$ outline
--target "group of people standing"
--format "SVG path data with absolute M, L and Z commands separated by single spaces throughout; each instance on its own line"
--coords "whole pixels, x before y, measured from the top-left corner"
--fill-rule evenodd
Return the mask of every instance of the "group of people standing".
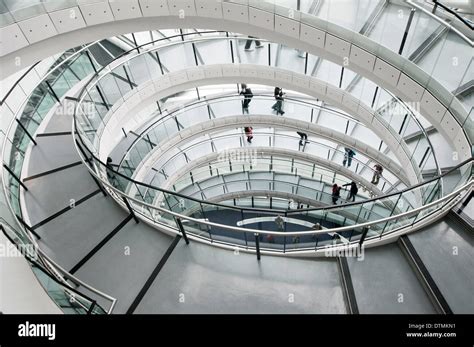
M 347 199 L 347 201 L 352 201 L 353 203 L 358 192 L 358 187 L 356 183 L 357 182 L 351 181 L 353 182 L 345 184 L 341 186 L 340 186 L 335 183 L 332 187 L 332 204 L 336 204 L 340 197 L 340 192 L 342 188 L 342 187 L 349 186 L 349 193 Z
M 244 98 L 242 104 L 243 112 L 249 114 L 249 106 L 251 102 L 254 95 L 250 87 L 246 84 L 241 84 L 241 89 L 240 93 Z M 271 108 L 279 115 L 286 114 L 283 110 L 283 105 L 285 92 L 284 94 L 283 90 L 279 87 L 275 87 L 274 92 L 275 104 Z
M 249 113 L 249 106 L 252 99 L 254 95 L 250 87 L 246 84 L 241 84 L 241 89 L 240 93 L 244 98 L 242 103 L 243 113 Z M 284 98 L 285 93 L 283 91 L 281 87 L 275 87 L 274 96 L 276 101 L 272 108 L 278 115 L 282 115 L 286 112 L 282 111 Z M 247 143 L 252 143 L 253 135 L 253 128 L 250 126 L 248 126 L 243 129 L 247 138 Z M 301 138 L 300 145 L 303 145 L 303 141 L 307 141 L 307 135 L 303 133 L 298 132 Z
M 340 186 L 335 183 L 332 187 L 332 203 L 336 205 L 340 197 L 340 192 L 343 187 L 349 186 L 349 192 L 347 200 L 354 202 L 356 196 L 358 192 L 358 188 L 357 183 L 353 181 L 349 183 Z M 379 164 L 374 164 L 374 172 L 371 183 L 375 185 L 378 185 L 381 175 L 382 177 L 383 167 Z M 348 165 L 350 166 L 350 160 Z

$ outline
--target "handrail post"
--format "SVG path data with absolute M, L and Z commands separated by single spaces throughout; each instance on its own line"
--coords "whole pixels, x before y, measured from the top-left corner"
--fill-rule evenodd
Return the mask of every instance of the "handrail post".
M 181 219 L 182 218 L 176 218 L 176 221 L 182 235 L 187 245 L 189 245 L 189 241 L 183 225 Z
M 15 174 L 4 162 L 3 166 L 16 181 L 26 190 L 24 191 L 28 191 L 28 189 L 24 184 Z
M 135 213 L 132 208 L 130 204 L 125 196 L 122 196 L 122 198 L 126 205 L 130 213 L 137 224 L 139 223 L 139 221 L 135 214 Z
M 260 261 L 261 257 L 260 250 L 260 246 L 259 233 L 256 233 L 254 234 L 255 236 L 256 249 L 257 255 L 257 260 Z
M 39 240 L 41 239 L 40 235 L 37 234 L 23 219 L 23 218 L 16 214 L 17 219 L 18 219 L 23 226 L 30 232 Z
M 45 80 L 45 82 L 47 86 L 51 93 L 58 103 L 62 102 L 60 100 L 60 99 L 52 87 L 48 80 Z
M 360 250 L 367 235 L 369 229 L 368 227 L 364 227 L 362 233 L 361 237 L 359 241 L 359 250 Z
M 92 314 L 93 310 L 96 305 L 96 301 L 94 299 L 91 303 L 91 304 L 87 312 L 87 316 L 88 315 Z
M 37 143 L 34 139 L 33 137 L 27 130 L 24 126 L 19 120 L 20 119 L 16 118 L 15 119 L 18 124 L 22 129 L 25 133 L 30 139 L 34 144 L 36 147 Z
M 92 67 L 95 73 L 96 75 L 98 71 L 94 63 L 93 64 L 92 56 L 91 58 L 90 53 L 88 49 L 86 51 L 85 49 L 86 55 L 87 56 Z

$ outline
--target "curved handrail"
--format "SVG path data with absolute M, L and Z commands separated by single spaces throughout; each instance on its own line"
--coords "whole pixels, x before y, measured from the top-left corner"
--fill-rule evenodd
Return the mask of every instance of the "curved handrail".
M 405 0 L 407 3 L 423 12 L 432 18 L 448 28 L 454 32 L 462 39 L 471 46 L 473 46 L 474 42 L 471 40 L 469 38 L 456 28 L 441 18 L 432 13 L 418 4 L 417 4 L 412 0 Z M 442 5 L 438 3 L 439 7 L 440 6 Z
M 262 1 L 264 4 L 244 4 L 251 8 L 256 8 L 262 11 L 281 15 L 286 12 L 286 10 L 294 11 L 294 9 L 278 5 L 272 1 Z M 314 21 L 310 20 L 312 16 L 304 13 L 296 9 L 296 11 L 291 13 L 295 15 L 292 19 L 298 22 L 304 22 L 308 25 L 317 29 L 323 22 L 332 27 L 332 23 L 314 17 Z M 441 91 L 437 91 L 432 87 L 430 87 L 430 93 L 444 105 L 449 109 L 454 101 L 454 96 L 446 90 L 448 98 L 444 97 Z M 460 104 L 456 104 L 451 113 L 457 123 L 461 126 L 466 120 L 464 111 L 456 110 L 456 107 L 460 107 Z M 381 48 L 379 58 L 389 63 L 389 65 L 397 65 L 396 61 L 398 58 L 394 55 L 387 56 L 386 54 L 389 49 Z M 351 30 L 350 30 L 334 25 L 335 32 L 340 31 L 334 36 L 341 38 L 346 41 L 351 41 L 346 38 L 348 34 L 352 35 Z M 357 46 L 360 47 L 365 50 L 371 45 L 371 41 L 362 36 L 357 38 L 357 43 L 353 43 Z M 413 64 L 412 68 L 416 68 L 414 73 L 415 75 L 419 71 L 425 80 L 428 76 L 426 72 L 425 72 L 419 67 Z M 421 85 L 425 84 L 427 81 L 423 82 L 419 79 L 414 80 Z M 465 132 L 465 134 L 466 138 L 469 143 L 473 142 Z M 435 84 L 439 84 L 436 80 L 430 79 Z M 43 10 L 49 11 L 49 9 L 44 6 Z M 236 4 L 241 4 L 241 1 L 235 1 Z M 64 5 L 63 8 L 67 8 L 71 5 Z M 458 116 L 462 115 L 463 119 L 461 121 Z M 33 4 L 34 7 L 39 4 Z M 230 2 L 234 2 L 233 0 L 229 0 Z M 7 14 L 11 16 L 10 12 Z M 317 22 L 322 21 L 322 23 Z M 386 50 L 387 52 L 382 52 Z
M 182 106 L 178 106 L 170 110 L 166 109 L 162 109 L 161 115 L 163 116 L 155 120 L 143 130 L 141 131 L 139 135 L 128 147 L 121 160 L 117 165 L 121 167 L 124 158 L 136 144 L 142 138 L 152 130 L 157 124 L 179 112 L 184 108 L 190 108 L 205 103 L 209 103 L 218 100 L 222 100 L 231 97 L 240 97 L 240 94 L 228 94 L 213 96 L 209 97 L 205 96 L 200 99 L 194 100 Z M 297 99 L 290 97 L 285 97 L 285 100 L 297 104 L 301 104 L 320 109 L 324 109 L 331 113 L 335 113 L 344 118 L 348 118 L 355 123 L 362 124 L 361 122 L 335 109 L 330 108 L 324 105 L 319 105 L 306 101 L 302 98 Z M 254 97 L 264 97 L 273 98 L 272 94 L 253 93 Z
M 43 271 L 48 274 L 49 277 L 58 284 L 65 288 L 65 289 L 85 298 L 90 301 L 93 305 L 91 306 L 98 306 L 105 312 L 111 313 L 116 303 L 116 299 L 104 293 L 98 291 L 85 283 L 81 281 L 77 278 L 71 275 L 65 270 L 53 261 L 50 257 L 46 255 L 36 243 L 37 242 L 32 242 L 33 245 L 38 257 L 42 262 L 46 261 L 52 264 L 55 268 L 60 270 L 60 272 L 67 275 L 66 277 L 73 282 L 78 284 L 91 291 L 111 301 L 111 305 L 108 311 L 104 310 L 96 301 L 88 297 L 87 295 L 80 292 L 65 281 L 60 279 L 56 278 L 56 276 L 50 275 L 46 267 Z M 7 234 L 4 226 L 6 226 L 15 232 L 15 228 L 8 223 L 5 219 L 0 217 L 0 230 L 1 228 L 3 233 L 8 239 L 8 240 L 18 248 L 18 244 Z M 29 254 L 22 253 L 28 261 L 41 267 L 37 262 L 30 258 Z M 29 235 L 29 233 L 24 232 L 25 235 Z M 86 306 L 83 308 L 87 310 Z M 79 304 L 83 306 L 80 302 Z
M 121 166 L 124 159 L 134 146 L 145 136 L 151 132 L 154 128 L 167 119 L 174 117 L 177 113 L 204 105 L 208 105 L 212 106 L 212 103 L 217 103 L 223 100 L 242 100 L 241 94 L 233 93 L 226 93 L 209 97 L 205 96 L 187 103 L 184 105 L 177 106 L 170 110 L 165 109 L 159 114 L 163 117 L 160 117 L 155 120 L 143 130 L 141 131 L 139 135 L 128 147 L 119 163 L 116 165 Z M 317 109 L 325 110 L 327 112 L 336 114 L 342 118 L 345 118 L 358 125 L 364 124 L 349 115 L 325 105 L 319 105 L 315 104 L 310 101 L 305 101 L 303 97 L 298 99 L 286 96 L 285 99 L 285 106 L 289 103 Z M 274 100 L 274 96 L 272 94 L 258 93 L 253 94 L 254 100 L 265 100 L 269 99 Z M 313 100 L 315 99 L 307 98 Z
M 207 141 L 207 142 L 218 139 L 236 137 L 240 137 L 242 133 L 226 133 L 225 135 L 213 137 L 211 140 L 207 140 L 200 142 L 195 142 L 189 147 L 187 147 L 183 150 L 180 149 L 180 152 L 175 154 L 171 157 L 169 157 L 165 163 L 161 163 L 160 169 L 167 165 L 171 161 L 177 156 L 194 147 L 198 146 Z M 258 134 L 254 133 L 253 135 L 255 139 L 260 136 L 274 136 L 280 138 L 296 139 L 299 140 L 299 137 L 294 136 L 282 133 L 281 134 L 277 134 L 259 131 Z M 323 147 L 324 148 L 339 154 L 343 156 L 344 152 L 335 148 L 329 146 L 323 143 L 320 143 L 316 141 L 312 141 L 308 140 L 308 143 Z M 366 164 L 355 158 L 351 160 L 369 170 L 372 174 L 376 171 Z M 391 186 L 394 185 L 386 179 L 383 180 Z M 338 173 L 342 176 L 346 177 L 345 173 Z M 323 163 L 319 165 L 324 166 Z
M 284 181 L 273 179 L 264 179 L 252 178 L 251 182 L 271 182 L 292 185 L 298 185 Z M 331 193 L 326 192 L 323 190 L 319 190 L 309 187 L 303 186 L 303 188 L 308 189 L 318 194 L 321 194 L 321 198 L 323 197 L 332 198 Z M 207 186 L 193 193 L 194 194 L 200 193 L 210 189 L 222 186 L 222 183 L 216 183 L 215 185 Z M 332 204 L 338 206 L 339 208 L 344 206 L 351 201 L 347 199 L 342 197 L 338 197 L 337 201 L 342 203 L 338 204 Z M 272 209 L 270 210 L 274 212 L 277 211 L 285 212 L 293 214 L 294 211 L 296 213 L 301 210 L 295 209 L 282 210 Z M 250 181 L 248 180 L 234 180 L 227 183 L 242 183 Z M 270 195 L 273 193 L 277 193 L 279 192 L 275 189 L 271 190 L 268 190 Z M 315 199 L 304 196 L 302 196 L 303 199 L 316 201 Z M 229 193 L 223 193 L 223 194 L 210 197 L 213 199 L 217 198 L 222 195 L 225 195 Z M 375 214 L 381 218 L 383 217 L 373 211 L 371 213 Z M 187 190 L 187 187 L 185 187 L 179 191 Z M 241 209 L 247 210 L 246 206 Z M 218 176 L 213 176 L 210 178 L 214 178 Z M 348 189 L 344 188 L 345 192 Z M 309 205 L 309 202 L 304 204 Z M 276 174 L 280 174 L 277 171 Z M 285 193 L 284 191 L 280 193 Z
M 106 164 L 101 161 L 97 156 L 90 151 L 83 141 L 82 136 L 77 136 L 77 132 L 72 132 L 75 139 L 75 144 L 82 161 L 89 168 L 88 162 L 91 160 L 98 163 L 105 170 L 106 168 L 112 173 L 121 177 L 127 181 L 142 187 L 154 189 L 163 193 L 180 197 L 199 203 L 204 203 L 224 208 L 232 208 L 232 206 L 206 202 L 198 199 L 191 198 L 181 194 L 160 188 L 141 182 L 135 180 L 126 176 L 112 168 L 108 168 Z M 447 171 L 440 176 L 431 179 L 399 191 L 381 196 L 376 198 L 365 200 L 362 202 L 356 202 L 347 204 L 344 206 L 352 206 L 369 202 L 374 202 L 381 199 L 403 194 L 404 193 L 429 184 L 443 178 L 449 174 L 457 170 L 463 166 L 474 161 L 474 158 L 470 158 L 466 160 Z M 81 150 L 77 147 L 79 144 L 77 140 L 81 141 L 81 146 L 85 148 L 92 159 L 84 158 Z M 302 209 L 298 210 L 292 210 L 292 212 L 302 212 L 315 211 L 315 209 Z M 323 210 L 325 211 L 338 208 L 340 207 L 323 207 L 316 210 Z M 254 210 L 264 212 L 275 212 L 275 210 L 257 209 L 251 209 Z M 106 183 L 101 177 L 97 177 L 102 183 Z M 122 192 L 128 198 L 133 199 L 129 196 Z
M 278 232 L 247 228 L 236 227 L 228 225 L 211 222 L 194 218 L 177 213 L 161 207 L 150 204 L 127 195 L 110 183 L 102 179 L 92 167 L 86 165 L 87 168 L 94 177 L 101 181 L 104 186 L 112 192 L 122 198 L 128 200 L 135 202 L 149 209 L 165 213 L 177 218 L 192 221 L 196 223 L 225 229 L 239 232 L 283 236 L 313 235 L 318 234 L 323 234 L 328 232 L 340 232 L 353 230 L 356 228 L 370 227 L 377 224 L 387 222 L 417 213 L 450 199 L 458 197 L 460 193 L 474 184 L 472 178 L 464 185 L 452 192 L 437 200 L 412 210 L 375 221 L 368 222 L 356 225 L 352 225 L 324 230 L 299 231 L 291 232 Z M 233 206 L 221 205 L 227 209 L 243 211 L 252 211 L 271 212 L 275 214 L 281 211 L 275 210 L 267 210 L 252 208 L 238 208 Z M 473 162 L 474 158 L 470 158 L 442 175 L 443 177 L 467 164 Z M 335 206 L 319 209 L 324 211 L 362 204 L 359 202 L 345 204 L 344 206 Z M 298 209 L 287 211 L 292 214 L 308 211 L 314 211 L 317 209 Z M 75 140 L 75 145 L 79 153 L 81 153 L 78 147 L 79 143 Z M 366 200 L 363 202 L 381 200 L 377 198 L 376 199 Z M 87 160 L 80 155 L 85 164 Z M 180 195 L 172 192 L 168 192 L 172 195 Z M 93 158 L 97 160 L 94 155 L 90 153 Z M 400 193 L 386 195 L 392 196 Z M 191 198 L 185 197 L 190 200 L 196 200 Z M 442 177 L 429 181 L 431 182 Z M 114 173 L 120 175 L 120 173 L 116 172 Z M 220 204 L 211 204 L 217 206 Z M 196 199 L 200 203 L 201 201 Z M 141 185 L 146 186 L 146 184 Z
M 202 173 L 209 172 L 209 167 L 205 167 L 212 165 L 212 169 L 222 170 L 228 169 L 228 165 L 241 165 L 238 161 L 234 164 L 231 159 L 219 161 L 218 158 L 214 160 L 203 161 L 191 169 L 193 176 L 198 176 Z M 290 174 L 296 174 L 303 178 L 307 178 L 305 175 L 301 175 L 298 173 L 312 171 L 314 166 L 320 167 L 327 171 L 331 171 L 331 168 L 325 167 L 324 164 L 318 163 L 318 164 L 310 162 L 304 163 L 305 159 L 296 158 L 298 161 L 298 165 L 306 166 L 306 168 L 300 168 L 302 167 L 295 168 L 295 172 Z M 265 160 L 271 159 L 276 161 L 280 168 L 283 162 L 291 162 L 291 160 L 283 154 L 270 152 L 271 153 L 264 153 L 270 158 L 263 158 L 265 165 L 266 164 Z M 187 172 L 181 174 L 172 182 L 167 181 L 167 185 L 177 185 L 184 181 L 188 180 L 189 178 L 185 176 L 189 173 Z M 318 178 L 322 176 L 330 178 L 331 182 L 334 178 L 334 174 L 329 175 L 317 173 Z M 283 172 L 271 171 L 273 172 L 283 174 L 287 174 L 290 172 L 282 171 Z M 363 187 L 368 189 L 369 188 L 359 182 L 358 183 Z M 345 174 L 340 173 L 341 176 L 347 178 Z M 260 159 L 256 159 L 260 164 L 261 158 Z M 228 171 L 229 175 L 234 171 Z M 324 182 L 325 183 L 329 184 L 329 180 Z M 351 178 L 348 183 L 353 180 Z M 232 151 L 235 149 L 229 149 Z M 289 166 L 289 167 L 291 171 L 291 166 Z
M 458 13 L 447 6 L 441 3 L 440 1 L 436 0 L 432 0 L 435 5 L 440 7 L 442 8 L 453 15 L 470 29 L 473 30 L 474 30 L 474 25 L 458 14 Z
M 88 80 L 79 94 L 79 102 L 76 106 L 74 118 L 77 118 L 78 111 L 87 91 L 88 93 L 90 89 L 97 84 L 114 69 L 115 69 L 121 66 L 124 67 L 130 60 L 145 54 L 149 54 L 153 51 L 184 43 L 182 42 L 172 42 L 160 47 L 150 47 L 150 49 L 129 57 L 122 61 L 118 61 L 111 69 L 110 65 L 99 70 Z M 212 37 L 192 39 L 185 42 L 198 42 L 208 40 L 223 40 L 242 39 L 242 37 L 237 35 L 230 37 Z M 395 137 L 399 136 L 397 132 L 382 118 L 378 119 L 385 127 Z M 410 155 L 408 147 L 402 143 L 403 150 L 408 158 Z M 417 167 L 416 163 L 413 162 L 412 156 L 409 160 L 412 161 L 413 166 Z M 426 131 L 422 131 L 423 127 L 419 130 L 427 137 Z M 414 117 L 414 113 L 409 110 L 410 117 Z M 267 42 L 269 41 L 263 40 L 261 42 Z M 138 49 L 128 51 L 133 52 Z M 102 75 L 102 71 L 107 71 Z M 75 124 L 75 129 L 77 129 L 77 124 Z M 141 46 L 148 45 L 147 43 Z M 393 96 L 393 94 L 389 93 L 388 94 Z M 417 122 L 418 126 L 421 123 Z M 187 34 L 193 34 L 192 32 Z
M 32 65 L 24 72 L 20 78 L 16 80 L 14 84 L 12 85 L 8 91 L 0 101 L 0 107 L 1 105 L 2 107 L 6 100 L 17 86 L 41 61 L 38 61 Z

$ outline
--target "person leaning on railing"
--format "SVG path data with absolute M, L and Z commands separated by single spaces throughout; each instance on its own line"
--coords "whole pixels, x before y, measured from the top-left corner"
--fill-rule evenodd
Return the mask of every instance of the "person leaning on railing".
M 375 164 L 374 167 L 374 172 L 373 177 L 371 183 L 375 185 L 378 185 L 380 178 L 382 175 L 383 171 L 383 167 L 379 164 Z
M 358 192 L 358 189 L 357 184 L 353 181 L 350 183 L 344 184 L 343 187 L 348 186 L 350 186 L 349 194 L 347 199 L 349 202 L 351 199 L 354 203 L 355 199 L 355 198 Z
M 253 93 L 251 89 L 245 84 L 242 84 L 241 86 L 241 90 L 240 95 L 242 95 L 244 96 L 244 100 L 242 105 L 243 111 L 248 113 L 249 103 L 250 105 L 251 100 L 253 97 Z
M 274 92 L 274 97 L 276 101 L 276 102 L 272 107 L 273 110 L 277 112 L 277 114 L 282 115 L 285 113 L 282 109 L 283 105 L 284 98 L 285 92 L 284 94 L 282 88 L 278 87 L 275 87 Z
M 340 188 L 337 184 L 333 184 L 332 189 L 332 200 L 333 204 L 337 204 L 338 199 L 339 201 L 341 186 Z
M 355 150 L 354 152 L 351 148 L 345 147 L 344 149 L 345 151 L 343 163 L 344 168 L 345 167 L 347 162 L 347 167 L 349 167 L 351 166 L 353 157 L 356 155 Z

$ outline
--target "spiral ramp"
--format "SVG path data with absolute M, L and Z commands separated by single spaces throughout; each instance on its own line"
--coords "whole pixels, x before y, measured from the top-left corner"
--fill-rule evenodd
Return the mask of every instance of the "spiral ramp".
M 0 58 L 2 66 L 2 243 L 24 249 L 24 261 L 2 260 L 1 312 L 60 312 L 77 314 L 176 313 L 472 313 L 474 284 L 472 189 L 473 92 L 472 33 L 450 13 L 433 12 L 428 2 L 394 1 L 271 1 L 134 1 L 54 2 L 2 3 Z M 355 182 L 360 187 L 353 202 L 349 200 L 347 187 L 334 204 L 331 187 Z M 285 90 L 282 116 L 273 111 L 275 85 Z M 248 108 L 243 108 L 242 82 L 251 87 L 253 95 Z M 375 163 L 385 168 L 378 184 L 372 183 Z M 351 148 L 357 153 L 348 167 L 344 148 Z M 253 127 L 251 143 L 244 128 Z

